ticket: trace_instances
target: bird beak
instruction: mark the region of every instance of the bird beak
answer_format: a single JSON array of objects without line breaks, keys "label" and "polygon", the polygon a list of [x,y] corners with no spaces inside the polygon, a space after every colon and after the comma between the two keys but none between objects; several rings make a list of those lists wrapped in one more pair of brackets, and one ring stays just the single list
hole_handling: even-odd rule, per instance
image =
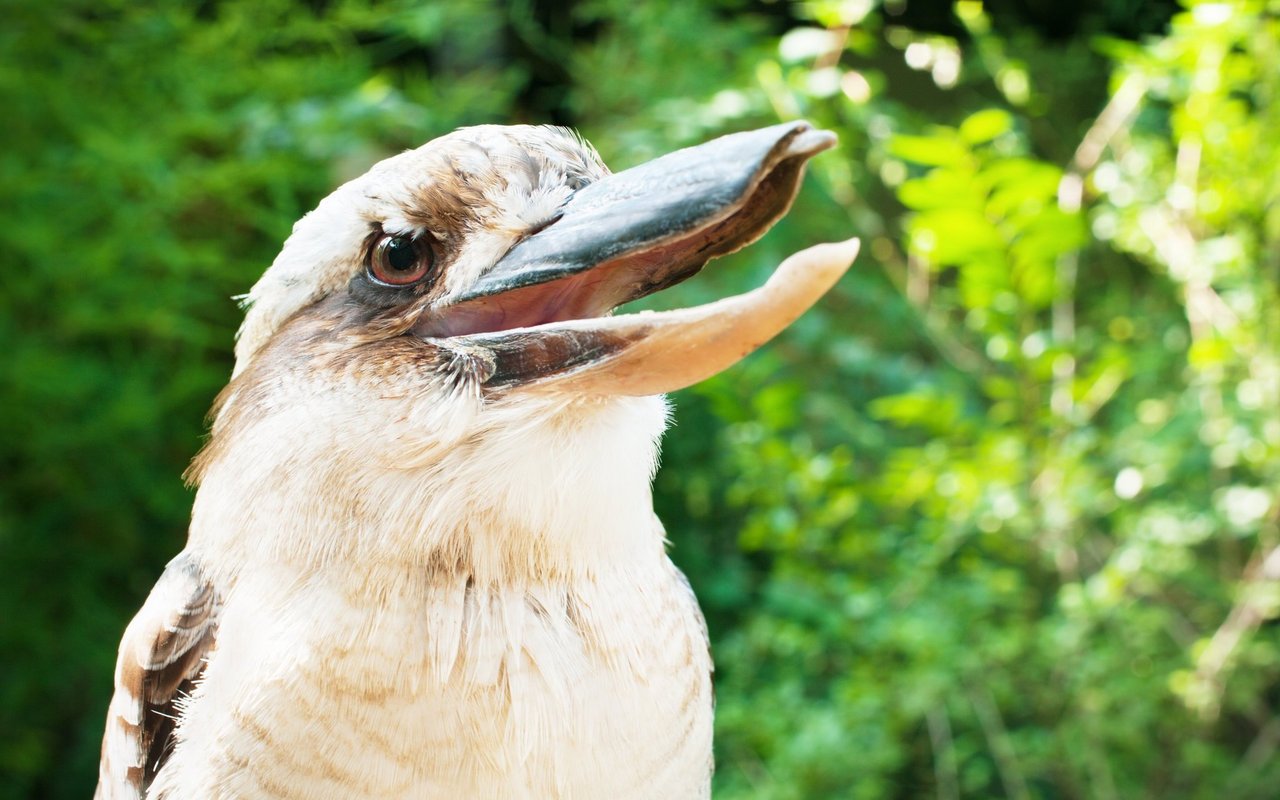
[{"label": "bird beak", "polygon": [[764,286],[744,295],[677,311],[606,316],[617,306],[675,284],[695,274],[710,259],[738,249],[759,238],[792,204],[808,158],[835,145],[835,136],[801,121],[727,136],[668,155],[593,183],[574,193],[555,222],[518,243],[463,294],[450,300],[443,331],[424,324],[418,334],[448,349],[478,357],[486,365],[479,376],[488,389],[526,386],[593,394],[649,395],[681,389],[727,368],[785,328],[834,284],[857,255],[858,240],[813,247],[786,260]]}]

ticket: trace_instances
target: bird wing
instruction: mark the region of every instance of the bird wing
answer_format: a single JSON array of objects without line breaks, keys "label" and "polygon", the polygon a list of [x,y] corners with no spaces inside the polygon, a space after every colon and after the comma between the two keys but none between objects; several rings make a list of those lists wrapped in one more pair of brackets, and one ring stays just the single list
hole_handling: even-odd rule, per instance
[{"label": "bird wing", "polygon": [[206,655],[214,645],[221,599],[193,554],[184,552],[170,562],[141,608],[126,629],[121,643],[114,678],[114,695],[110,703],[101,754],[99,780],[94,800],[141,800],[173,746],[173,734],[181,699],[188,696],[204,668]]}]

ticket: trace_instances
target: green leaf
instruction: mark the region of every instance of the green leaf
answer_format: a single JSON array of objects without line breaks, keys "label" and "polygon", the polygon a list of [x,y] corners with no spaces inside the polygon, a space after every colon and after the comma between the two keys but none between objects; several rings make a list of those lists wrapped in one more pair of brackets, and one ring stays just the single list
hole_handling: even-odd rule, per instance
[{"label": "green leaf", "polygon": [[905,181],[897,190],[899,200],[908,207],[917,210],[926,210],[953,207],[965,207],[980,211],[986,199],[981,186],[970,170],[937,168],[922,177]]},{"label": "green leaf", "polygon": [[987,210],[994,217],[1004,217],[1016,214],[1029,209],[1034,211],[1056,202],[1057,191],[1062,175],[1062,170],[1053,165],[1025,158],[1005,159],[990,165],[981,172],[981,179],[989,184],[992,188]]},{"label": "green leaf", "polygon": [[1001,109],[987,109],[971,115],[962,122],[959,128],[960,137],[967,143],[971,145],[986,143],[1006,133],[1012,129],[1013,121],[1009,113]]},{"label": "green leaf", "polygon": [[939,394],[929,389],[919,391],[877,398],[868,405],[868,411],[873,418],[889,421],[904,427],[914,426],[940,432],[950,430],[959,419],[960,409],[958,399],[951,395]]},{"label": "green leaf", "polygon": [[889,141],[889,150],[891,154],[909,162],[929,166],[948,166],[960,164],[970,157],[969,151],[951,129],[941,129],[933,135],[896,135]]},{"label": "green leaf", "polygon": [[917,214],[907,225],[913,250],[936,264],[958,264],[972,258],[978,254],[1001,249],[1007,244],[1000,233],[988,219],[977,211],[969,209],[938,209]]},{"label": "green leaf", "polygon": [[1002,293],[1008,293],[1010,288],[1010,271],[1006,260],[998,253],[990,253],[983,257],[975,257],[965,263],[959,274],[960,300],[965,307],[971,309],[984,309],[991,308]]}]

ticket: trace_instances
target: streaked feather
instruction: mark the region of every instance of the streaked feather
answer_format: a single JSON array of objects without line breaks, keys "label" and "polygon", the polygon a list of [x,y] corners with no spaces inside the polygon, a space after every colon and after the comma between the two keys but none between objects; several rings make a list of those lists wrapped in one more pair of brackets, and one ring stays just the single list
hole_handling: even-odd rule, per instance
[{"label": "streaked feather", "polygon": [[195,556],[185,552],[170,562],[142,607],[127,628],[120,647],[115,674],[115,691],[109,707],[95,800],[135,800],[143,797],[173,746],[173,734],[182,699],[188,695],[203,670],[206,656],[214,645],[220,602],[217,592],[205,578]]}]

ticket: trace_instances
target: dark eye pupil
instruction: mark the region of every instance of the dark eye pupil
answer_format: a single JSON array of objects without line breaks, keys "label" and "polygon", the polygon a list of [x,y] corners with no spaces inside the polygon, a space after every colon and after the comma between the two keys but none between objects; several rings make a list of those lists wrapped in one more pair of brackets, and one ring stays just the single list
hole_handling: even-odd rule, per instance
[{"label": "dark eye pupil", "polygon": [[412,241],[406,237],[397,237],[392,239],[387,243],[385,251],[386,263],[393,271],[411,271],[417,264],[417,253]]}]

